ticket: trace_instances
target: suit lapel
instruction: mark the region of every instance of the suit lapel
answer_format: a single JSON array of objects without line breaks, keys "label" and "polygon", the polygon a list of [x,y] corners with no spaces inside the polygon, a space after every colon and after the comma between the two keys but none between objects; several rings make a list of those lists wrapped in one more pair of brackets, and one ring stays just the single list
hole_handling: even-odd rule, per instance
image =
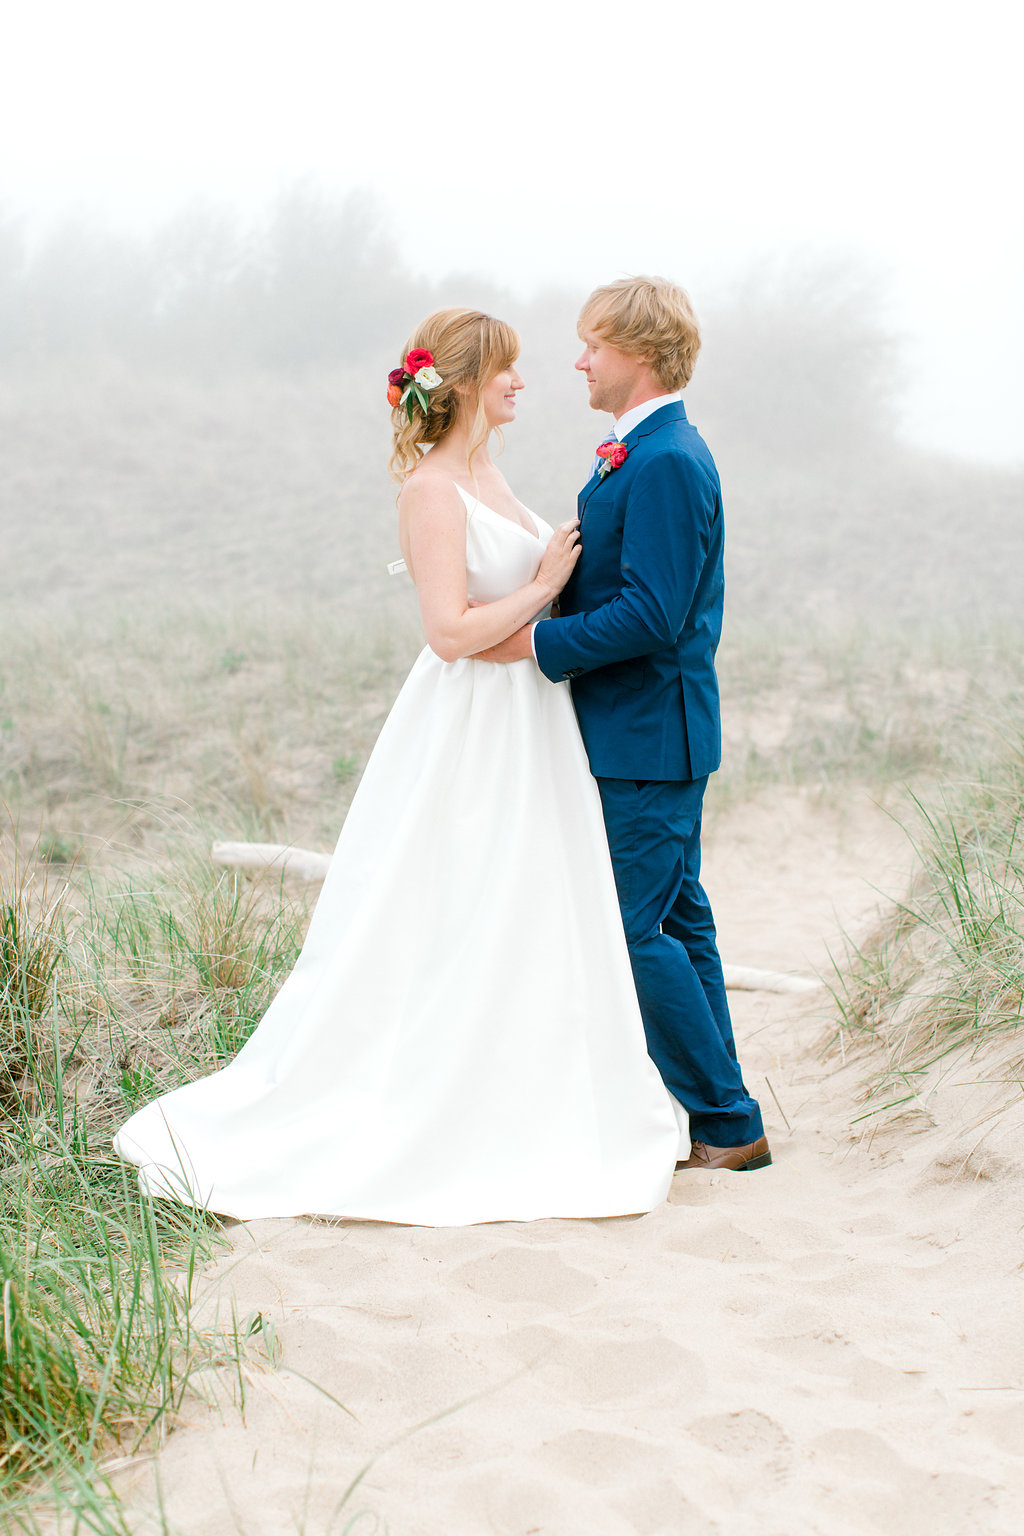
[{"label": "suit lapel", "polygon": [[578,517],[582,520],[588,501],[601,483],[602,478],[596,470],[591,478],[578,494]]}]

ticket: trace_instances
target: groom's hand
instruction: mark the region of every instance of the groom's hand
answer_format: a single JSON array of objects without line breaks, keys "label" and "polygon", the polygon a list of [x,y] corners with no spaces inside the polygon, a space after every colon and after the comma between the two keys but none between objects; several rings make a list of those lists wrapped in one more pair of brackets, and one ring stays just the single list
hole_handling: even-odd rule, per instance
[{"label": "groom's hand", "polygon": [[532,625],[528,624],[497,644],[474,655],[473,659],[502,663],[507,663],[523,659],[533,659],[531,635]]}]

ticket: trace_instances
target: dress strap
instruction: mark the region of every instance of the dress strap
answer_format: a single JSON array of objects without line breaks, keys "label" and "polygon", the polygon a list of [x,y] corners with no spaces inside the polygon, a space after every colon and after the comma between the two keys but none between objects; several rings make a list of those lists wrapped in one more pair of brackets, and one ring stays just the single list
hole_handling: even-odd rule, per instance
[{"label": "dress strap", "polygon": [[474,496],[468,492],[460,485],[452,479],[452,483],[459,492],[466,504],[469,515],[471,516],[476,507],[482,504],[479,497]]}]

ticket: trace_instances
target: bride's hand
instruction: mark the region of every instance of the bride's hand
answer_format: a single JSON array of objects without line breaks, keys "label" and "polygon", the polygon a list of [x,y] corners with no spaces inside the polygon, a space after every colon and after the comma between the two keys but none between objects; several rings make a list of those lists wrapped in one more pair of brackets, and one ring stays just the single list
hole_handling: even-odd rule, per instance
[{"label": "bride's hand", "polygon": [[577,518],[556,527],[548,544],[538,570],[536,580],[550,589],[553,598],[561,592],[569,578],[581,553]]}]

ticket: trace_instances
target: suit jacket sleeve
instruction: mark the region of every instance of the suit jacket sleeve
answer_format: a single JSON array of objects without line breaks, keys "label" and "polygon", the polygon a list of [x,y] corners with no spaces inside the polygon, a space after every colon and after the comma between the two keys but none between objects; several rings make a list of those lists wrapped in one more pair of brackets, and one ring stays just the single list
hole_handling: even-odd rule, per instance
[{"label": "suit jacket sleeve", "polygon": [[[712,526],[719,509],[717,490],[697,461],[684,451],[669,450],[654,455],[634,472],[624,516],[621,561],[622,588],[608,602],[588,612],[538,622],[534,632],[534,649],[540,669],[554,682],[603,666],[644,655],[674,643],[683,630],[710,546]],[[584,519],[584,560],[586,536]]]}]

